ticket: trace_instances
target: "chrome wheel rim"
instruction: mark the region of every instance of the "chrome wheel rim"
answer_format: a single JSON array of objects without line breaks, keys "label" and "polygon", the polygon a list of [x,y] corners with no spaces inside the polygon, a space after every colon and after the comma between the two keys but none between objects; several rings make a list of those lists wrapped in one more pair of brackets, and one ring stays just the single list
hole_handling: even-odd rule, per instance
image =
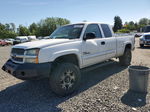
[{"label": "chrome wheel rim", "polygon": [[68,89],[72,88],[75,82],[75,74],[72,70],[68,70],[64,72],[60,79],[60,84],[62,89],[68,90]]}]

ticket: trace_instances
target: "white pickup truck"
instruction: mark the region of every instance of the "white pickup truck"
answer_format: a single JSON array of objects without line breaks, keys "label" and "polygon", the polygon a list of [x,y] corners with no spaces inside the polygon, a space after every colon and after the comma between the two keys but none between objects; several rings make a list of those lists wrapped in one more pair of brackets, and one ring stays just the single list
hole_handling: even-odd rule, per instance
[{"label": "white pickup truck", "polygon": [[115,37],[111,28],[108,24],[96,23],[90,23],[86,22],[86,23],[71,24],[63,26],[57,29],[50,35],[49,39],[42,40],[20,44],[13,46],[11,51],[11,55],[10,59],[6,62],[2,68],[5,71],[20,79],[26,80],[31,79],[38,77],[49,77],[50,86],[53,92],[57,94],[62,96],[67,95],[71,93],[78,88],[81,80],[80,77],[80,70],[87,67],[103,62],[112,58],[119,58],[120,64],[126,66],[130,65],[132,54],[131,56],[131,52],[134,48],[135,41],[134,36]]}]

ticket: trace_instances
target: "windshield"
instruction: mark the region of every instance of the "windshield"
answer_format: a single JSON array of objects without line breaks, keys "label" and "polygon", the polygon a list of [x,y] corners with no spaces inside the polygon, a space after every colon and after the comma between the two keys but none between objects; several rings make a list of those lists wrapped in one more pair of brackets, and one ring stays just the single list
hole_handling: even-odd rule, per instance
[{"label": "windshield", "polygon": [[55,30],[50,36],[51,39],[63,39],[61,38],[66,39],[75,39],[80,38],[80,35],[84,25],[82,24],[73,24],[75,25],[70,25],[61,27]]}]

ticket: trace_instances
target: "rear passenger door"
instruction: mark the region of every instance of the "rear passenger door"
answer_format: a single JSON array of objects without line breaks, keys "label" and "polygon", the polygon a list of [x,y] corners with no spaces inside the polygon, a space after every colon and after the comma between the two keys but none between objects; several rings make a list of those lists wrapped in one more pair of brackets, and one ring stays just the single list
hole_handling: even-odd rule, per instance
[{"label": "rear passenger door", "polygon": [[116,37],[113,37],[113,36],[110,26],[106,24],[101,24],[101,27],[103,31],[103,34],[105,38],[104,37],[105,47],[106,59],[109,59],[116,56]]}]

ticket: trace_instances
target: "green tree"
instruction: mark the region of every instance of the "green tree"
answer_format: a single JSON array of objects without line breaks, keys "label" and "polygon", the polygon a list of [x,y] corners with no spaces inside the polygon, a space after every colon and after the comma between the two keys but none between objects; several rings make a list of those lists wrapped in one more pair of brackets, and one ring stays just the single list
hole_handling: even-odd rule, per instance
[{"label": "green tree", "polygon": [[63,18],[51,17],[52,18],[47,18],[43,20],[42,20],[37,24],[38,28],[37,31],[36,36],[47,36],[51,34],[57,27],[57,26],[61,26],[67,24],[71,23],[70,22],[69,20]]},{"label": "green tree", "polygon": [[3,25],[3,24],[0,23],[0,39],[9,38],[14,38],[18,35],[16,33],[11,31],[10,29],[10,25],[8,24]]},{"label": "green tree", "polygon": [[5,29],[5,25],[4,25],[0,23],[0,31],[6,30]]},{"label": "green tree", "polygon": [[139,27],[137,22],[133,25],[135,25],[135,30],[138,30]]},{"label": "green tree", "polygon": [[115,16],[114,19],[114,27],[113,28],[114,32],[116,32],[120,29],[121,29],[123,25],[122,26],[122,21],[120,17],[119,16]]},{"label": "green tree", "polygon": [[139,25],[143,27],[143,26],[148,25],[149,25],[149,21],[150,21],[148,18],[143,18],[139,20]]},{"label": "green tree", "polygon": [[5,29],[8,31],[10,31],[10,24],[6,23],[5,25]]},{"label": "green tree", "polygon": [[36,35],[37,33],[38,27],[36,23],[32,23],[29,27],[30,34],[32,35]]},{"label": "green tree", "polygon": [[150,25],[150,20],[147,18],[141,18],[138,23],[138,26],[137,31],[139,31],[139,32],[144,30],[143,27],[149,25]]},{"label": "green tree", "polygon": [[127,29],[132,31],[135,30],[135,23],[132,21],[128,22],[128,23],[126,27]]},{"label": "green tree", "polygon": [[5,30],[2,32],[0,32],[1,37],[0,38],[4,39],[7,38],[14,38],[18,35],[14,32]]},{"label": "green tree", "polygon": [[11,31],[15,32],[16,28],[15,24],[14,23],[10,23],[10,27]]},{"label": "green tree", "polygon": [[19,26],[18,31],[18,35],[21,36],[26,36],[30,35],[29,29],[24,26],[20,25]]}]

